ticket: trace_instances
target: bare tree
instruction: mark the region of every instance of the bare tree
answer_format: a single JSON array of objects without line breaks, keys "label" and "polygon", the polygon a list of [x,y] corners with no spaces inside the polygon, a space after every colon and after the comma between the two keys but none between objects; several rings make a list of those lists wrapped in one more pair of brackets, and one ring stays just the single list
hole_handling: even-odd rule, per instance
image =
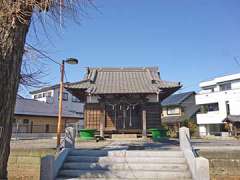
[{"label": "bare tree", "polygon": [[[0,179],[7,179],[7,164],[10,151],[10,143],[12,127],[12,121],[14,117],[14,109],[16,100],[16,96],[20,81],[23,83],[33,80],[31,76],[24,76],[23,72],[21,76],[21,69],[26,37],[33,17],[41,18],[41,13],[44,12],[44,15],[47,16],[47,20],[51,20],[58,23],[63,24],[64,18],[70,17],[78,21],[78,17],[85,14],[85,9],[89,4],[93,5],[91,0],[0,0],[0,127],[2,131],[0,139]],[[40,22],[44,25],[43,21]],[[29,73],[33,75],[34,73]]]}]

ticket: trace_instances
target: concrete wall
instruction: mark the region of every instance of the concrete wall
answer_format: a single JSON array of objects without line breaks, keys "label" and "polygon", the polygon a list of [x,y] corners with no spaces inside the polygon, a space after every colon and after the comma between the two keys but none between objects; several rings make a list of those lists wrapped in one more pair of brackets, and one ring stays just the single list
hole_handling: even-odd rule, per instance
[{"label": "concrete wall", "polygon": [[209,161],[210,170],[210,174],[212,179],[226,179],[231,180],[240,179],[240,170],[239,172],[240,166],[240,152],[236,150],[234,151],[235,150],[222,151],[220,148],[218,151],[202,150],[200,151],[200,155],[208,159]]}]

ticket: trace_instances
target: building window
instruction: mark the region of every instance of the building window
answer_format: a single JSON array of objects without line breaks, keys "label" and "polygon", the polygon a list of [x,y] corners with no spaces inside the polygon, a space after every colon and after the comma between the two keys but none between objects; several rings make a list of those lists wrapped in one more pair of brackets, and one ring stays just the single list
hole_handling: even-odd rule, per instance
[{"label": "building window", "polygon": [[[63,98],[62,96],[63,101],[68,101],[68,93],[64,92],[63,93]],[[58,94],[58,98],[59,100],[60,93],[59,91]]]},{"label": "building window", "polygon": [[47,93],[45,91],[43,94],[43,97],[46,97],[47,95]]},{"label": "building window", "polygon": [[38,98],[42,98],[42,94],[38,94]]},{"label": "building window", "polygon": [[64,101],[68,101],[68,93],[65,93],[64,91],[63,95],[63,99]]},{"label": "building window", "polygon": [[233,89],[231,87],[231,83],[225,83],[220,85],[219,84],[220,90],[221,91],[225,91]]},{"label": "building window", "polygon": [[38,96],[36,95],[34,95],[34,99],[37,99]]},{"label": "building window", "polygon": [[204,89],[206,91],[210,92],[214,92],[214,88],[213,87]]},{"label": "building window", "polygon": [[219,104],[217,103],[212,103],[210,104],[205,104],[201,106],[201,112],[204,113],[215,111],[219,111]]},{"label": "building window", "polygon": [[64,101],[68,101],[68,93],[65,93],[64,91],[63,95],[63,99]]},{"label": "building window", "polygon": [[167,114],[170,115],[179,115],[180,113],[180,108],[178,107],[168,107],[167,110]]},{"label": "building window", "polygon": [[80,101],[77,97],[73,96],[72,97],[72,102],[78,102],[79,104]]}]

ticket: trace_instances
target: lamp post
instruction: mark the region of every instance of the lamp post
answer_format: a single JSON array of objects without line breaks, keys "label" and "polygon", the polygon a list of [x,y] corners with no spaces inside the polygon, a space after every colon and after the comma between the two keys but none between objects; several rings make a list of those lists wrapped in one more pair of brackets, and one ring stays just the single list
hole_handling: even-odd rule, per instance
[{"label": "lamp post", "polygon": [[69,58],[67,59],[62,61],[61,68],[60,66],[61,76],[60,84],[59,101],[59,105],[58,116],[57,133],[57,147],[61,146],[60,145],[61,134],[62,128],[61,129],[62,123],[61,125],[62,121],[62,103],[63,95],[64,79],[64,73],[65,63],[72,64],[78,64],[78,60],[74,58]]}]

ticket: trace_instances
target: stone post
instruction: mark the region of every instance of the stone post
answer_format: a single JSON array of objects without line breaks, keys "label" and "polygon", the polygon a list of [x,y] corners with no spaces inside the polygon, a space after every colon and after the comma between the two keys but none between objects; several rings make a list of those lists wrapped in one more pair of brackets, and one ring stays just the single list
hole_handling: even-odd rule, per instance
[{"label": "stone post", "polygon": [[75,128],[71,127],[67,127],[65,130],[64,145],[63,144],[64,148],[74,148],[75,146],[75,142],[76,132]]},{"label": "stone post", "polygon": [[179,130],[179,134],[180,146],[181,150],[187,149],[191,149],[190,144],[190,142],[188,142],[187,137],[190,139],[190,137],[189,128],[185,127],[181,127]]},{"label": "stone post", "polygon": [[142,128],[143,126],[142,134],[143,138],[147,138],[147,123],[146,110],[143,110],[142,113]]},{"label": "stone post", "polygon": [[54,180],[54,156],[50,155],[49,155],[47,156],[46,156],[42,158],[41,159],[40,175],[40,180]]}]

